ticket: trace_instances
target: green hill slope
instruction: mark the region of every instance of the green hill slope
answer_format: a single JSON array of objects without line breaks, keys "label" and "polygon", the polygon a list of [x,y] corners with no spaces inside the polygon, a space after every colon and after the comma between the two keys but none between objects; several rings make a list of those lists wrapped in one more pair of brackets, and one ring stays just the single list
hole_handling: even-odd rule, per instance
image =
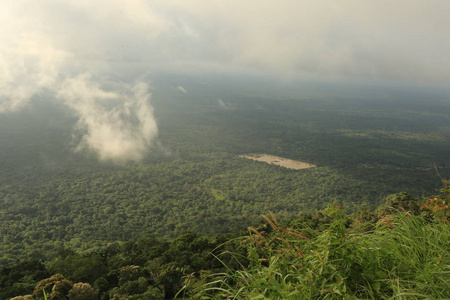
[{"label": "green hill slope", "polygon": [[170,241],[145,238],[134,242],[114,243],[100,249],[78,252],[65,248],[60,248],[56,257],[44,265],[36,261],[24,261],[18,264],[0,269],[0,299],[8,299],[14,296],[32,294],[37,299],[41,299],[44,288],[51,299],[192,299],[448,299],[450,295],[449,281],[450,263],[450,209],[448,203],[450,199],[449,182],[443,181],[446,185],[441,195],[421,202],[404,193],[389,196],[384,206],[379,207],[375,213],[362,208],[352,214],[343,214],[343,207],[335,204],[314,213],[305,213],[290,221],[279,221],[272,212],[267,216],[263,215],[264,223],[248,228],[248,232],[203,237],[187,232]]}]

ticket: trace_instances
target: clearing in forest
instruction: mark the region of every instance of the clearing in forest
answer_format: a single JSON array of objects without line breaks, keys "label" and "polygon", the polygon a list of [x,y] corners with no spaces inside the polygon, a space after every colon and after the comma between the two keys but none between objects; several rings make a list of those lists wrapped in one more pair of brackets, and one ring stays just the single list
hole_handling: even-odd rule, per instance
[{"label": "clearing in forest", "polygon": [[274,164],[283,167],[293,169],[303,169],[316,167],[316,165],[311,164],[304,162],[297,161],[280,157],[266,154],[247,154],[238,156],[245,158],[259,161],[264,162],[270,164]]}]

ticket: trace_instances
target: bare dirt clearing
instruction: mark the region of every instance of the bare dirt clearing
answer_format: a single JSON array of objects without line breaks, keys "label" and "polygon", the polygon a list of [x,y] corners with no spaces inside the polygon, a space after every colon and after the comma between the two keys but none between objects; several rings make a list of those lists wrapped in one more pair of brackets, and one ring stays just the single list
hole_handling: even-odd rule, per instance
[{"label": "bare dirt clearing", "polygon": [[247,154],[243,155],[239,155],[240,157],[259,161],[264,162],[270,164],[274,164],[282,167],[300,170],[298,169],[303,169],[316,167],[316,165],[284,158],[276,156],[265,154]]}]

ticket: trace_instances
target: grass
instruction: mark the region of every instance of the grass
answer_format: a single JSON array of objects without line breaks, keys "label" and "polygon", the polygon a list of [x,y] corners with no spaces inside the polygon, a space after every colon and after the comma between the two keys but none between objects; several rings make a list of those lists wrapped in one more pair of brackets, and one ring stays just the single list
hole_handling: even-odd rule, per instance
[{"label": "grass", "polygon": [[248,265],[236,270],[226,267],[224,272],[210,275],[195,291],[192,299],[428,299],[450,299],[450,271],[449,250],[450,232],[448,218],[448,205],[436,204],[443,207],[439,215],[428,208],[419,215],[414,215],[403,211],[381,218],[371,232],[359,233],[347,228],[344,215],[340,215],[339,208],[330,206],[325,212],[333,217],[326,229],[317,233],[312,239],[306,239],[302,231],[312,231],[307,228],[284,228],[278,224],[274,216],[269,217],[263,216],[268,223],[265,230],[249,228],[249,235],[244,242],[247,249]]}]

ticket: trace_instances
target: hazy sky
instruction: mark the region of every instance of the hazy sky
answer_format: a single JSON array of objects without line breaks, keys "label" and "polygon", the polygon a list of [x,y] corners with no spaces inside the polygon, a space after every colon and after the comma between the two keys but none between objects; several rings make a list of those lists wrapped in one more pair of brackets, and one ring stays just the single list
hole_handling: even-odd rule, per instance
[{"label": "hazy sky", "polygon": [[[121,70],[144,72],[172,71],[185,73],[211,71],[270,73],[287,76],[306,75],[340,77],[363,77],[379,79],[400,79],[418,81],[433,81],[445,83],[450,79],[450,0],[395,0],[347,0],[333,1],[311,0],[270,0],[246,1],[182,0],[178,1],[160,0],[1,0],[2,4],[0,12],[0,43],[2,60],[18,55],[20,60],[34,59],[43,64],[46,72],[63,71],[115,74]],[[4,66],[2,61],[2,76],[6,76]]]},{"label": "hazy sky", "polygon": [[[156,122],[145,123],[146,117],[152,117],[152,108],[143,100],[151,98],[142,76],[164,72],[189,74],[226,73],[262,74],[284,79],[298,78],[359,79],[447,85],[450,79],[450,0],[344,0],[334,1],[312,0],[239,0],[178,0],[0,0],[0,112],[15,111],[27,104],[33,96],[44,90],[52,93],[80,116],[78,127],[86,132],[81,144],[97,152],[105,159],[114,158],[114,153],[100,153],[103,146],[113,148],[120,144],[127,144],[130,152],[136,141],[139,154],[130,157],[137,160],[151,142],[147,135],[157,136]],[[114,109],[106,110],[102,102],[112,100],[119,103]],[[104,145],[93,137],[108,135],[115,141],[106,140]],[[119,123],[124,115],[135,123]],[[129,132],[140,131],[128,141]]]}]

